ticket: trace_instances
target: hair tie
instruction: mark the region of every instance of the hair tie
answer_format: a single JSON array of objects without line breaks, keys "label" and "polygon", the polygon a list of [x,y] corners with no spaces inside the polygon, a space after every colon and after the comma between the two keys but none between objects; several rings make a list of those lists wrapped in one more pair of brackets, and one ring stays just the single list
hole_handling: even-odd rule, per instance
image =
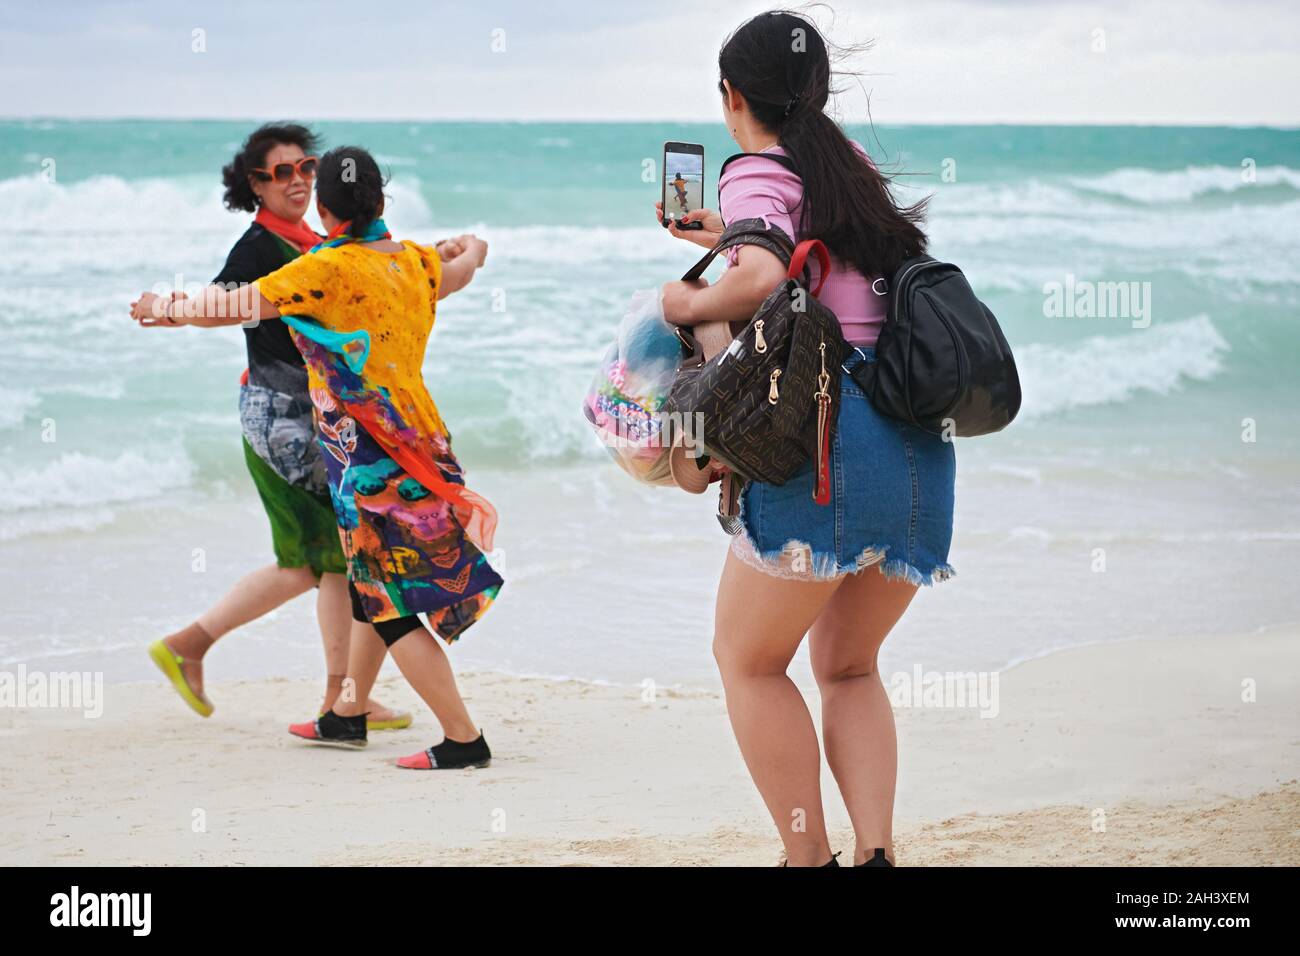
[{"label": "hair tie", "polygon": [[797,94],[788,101],[783,114],[783,118],[788,117],[796,106],[800,98],[800,94]]}]

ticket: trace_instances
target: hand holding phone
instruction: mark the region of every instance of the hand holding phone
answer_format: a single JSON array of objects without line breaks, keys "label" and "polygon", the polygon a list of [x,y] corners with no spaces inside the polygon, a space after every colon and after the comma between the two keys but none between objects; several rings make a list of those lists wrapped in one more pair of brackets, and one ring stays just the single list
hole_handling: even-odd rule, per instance
[{"label": "hand holding phone", "polygon": [[724,229],[722,219],[716,211],[709,209],[699,209],[686,214],[690,221],[684,224],[689,230],[684,229],[678,221],[670,218],[665,221],[662,202],[657,199],[654,204],[655,220],[665,227],[674,238],[679,238],[710,249],[717,243]]},{"label": "hand holding phone", "polygon": [[699,230],[704,228],[703,223],[696,221],[686,222],[687,213],[703,208],[704,164],[703,145],[670,141],[664,144],[662,210],[661,224],[666,228],[672,220],[680,230]]}]

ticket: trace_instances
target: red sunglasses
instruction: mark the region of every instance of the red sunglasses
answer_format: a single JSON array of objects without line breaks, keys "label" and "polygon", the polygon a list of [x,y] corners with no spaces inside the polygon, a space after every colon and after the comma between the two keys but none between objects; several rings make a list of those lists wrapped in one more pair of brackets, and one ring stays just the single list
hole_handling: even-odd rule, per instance
[{"label": "red sunglasses", "polygon": [[319,158],[312,156],[307,156],[295,162],[276,163],[271,169],[255,168],[251,171],[257,175],[261,181],[267,182],[273,179],[278,182],[285,183],[291,181],[296,172],[305,179],[311,179],[315,176],[319,162]]}]

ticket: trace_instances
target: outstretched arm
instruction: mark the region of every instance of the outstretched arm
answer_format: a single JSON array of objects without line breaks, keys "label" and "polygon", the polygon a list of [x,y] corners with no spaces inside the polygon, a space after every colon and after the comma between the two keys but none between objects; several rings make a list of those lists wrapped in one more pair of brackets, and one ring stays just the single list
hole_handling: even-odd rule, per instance
[{"label": "outstretched arm", "polygon": [[444,262],[441,271],[441,283],[438,290],[438,300],[464,288],[469,284],[478,268],[483,267],[488,249],[487,242],[469,234],[454,239],[461,249],[460,254]]},{"label": "outstretched arm", "polygon": [[182,325],[191,325],[203,327],[229,326],[279,317],[281,312],[251,284],[241,284],[231,290],[219,284],[208,286],[192,299],[181,294],[165,297],[146,292],[131,304],[131,316],[143,327],[178,327]]}]

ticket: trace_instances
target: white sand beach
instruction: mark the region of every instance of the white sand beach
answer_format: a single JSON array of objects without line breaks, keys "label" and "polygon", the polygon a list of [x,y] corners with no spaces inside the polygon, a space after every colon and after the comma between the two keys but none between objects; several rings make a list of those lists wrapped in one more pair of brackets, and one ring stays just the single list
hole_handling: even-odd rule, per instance
[{"label": "white sand beach", "polygon": [[[732,540],[717,521],[717,496],[648,485],[619,469],[585,413],[595,402],[659,404],[679,345],[650,308],[705,252],[663,221],[706,208],[728,223],[755,214],[829,247],[827,305],[856,343],[882,351],[924,293],[896,271],[920,250],[958,268],[984,308],[941,309],[946,329],[994,315],[1014,359],[1022,400],[1010,428],[958,439],[951,548],[927,531],[936,501],[907,444],[913,496],[905,556],[950,564],[953,580],[922,590],[879,650],[886,686],[934,672],[987,680],[988,702],[895,700],[900,754],[894,842],[899,866],[1300,866],[1300,500],[1300,322],[1300,97],[1300,4],[1197,1],[1194,16],[1171,16],[1171,3],[812,4],[807,22],[760,15],[762,4],[495,4],[489,20],[475,4],[344,5],[270,30],[259,6],[134,0],[64,17],[10,3],[0,36],[0,194],[9,228],[0,231],[0,583],[0,865],[250,866],[255,865],[775,866],[782,844],[738,751],[710,647],[720,576]],[[338,385],[342,360],[386,410],[383,425],[495,506],[501,523],[487,551],[505,584],[488,612],[447,655],[495,758],[481,771],[414,772],[395,764],[442,739],[432,713],[388,660],[373,697],[415,715],[412,728],[375,734],[360,752],[312,747],[286,730],[317,712],[342,612],[255,569],[304,563],[245,451],[272,443],[305,467],[307,406],[344,395],[305,387],[299,359]],[[128,316],[143,292],[183,291],[195,306],[213,279],[314,272],[357,248],[282,266],[336,222],[374,215],[396,240],[428,244],[471,233],[489,245],[470,284],[406,272],[397,258],[288,297],[302,317],[350,334],[335,360],[275,320],[210,328],[143,327]],[[204,661],[211,720],[190,711],[145,655],[148,645],[193,623],[230,593],[266,608],[286,601],[223,635]],[[750,319],[764,294],[747,253],[737,273],[718,255],[691,318]],[[838,459],[875,455],[842,429],[832,447],[836,506],[888,499],[890,487]],[[371,513],[444,541],[446,530],[393,474]],[[336,522],[363,535],[350,492],[370,456],[334,451]],[[849,863],[854,836],[828,768],[822,785],[833,848]],[[411,568],[394,532],[351,564],[352,575]],[[779,146],[792,158],[804,195],[775,162],[722,176],[728,157]],[[283,54],[287,37],[350,52],[323,67]],[[979,404],[1013,391],[983,387],[968,360],[956,370]],[[790,669],[818,712],[806,643]],[[901,555],[893,521],[857,527]],[[798,416],[797,392],[773,378],[778,405]],[[355,154],[325,156],[348,143],[369,151],[379,176]],[[416,361],[437,413],[417,393]],[[42,697],[92,690],[94,702]]]},{"label": "white sand beach", "polygon": [[[399,770],[392,762],[437,740],[433,721],[398,678],[384,678],[383,699],[415,709],[417,722],[409,730],[374,734],[365,752],[345,752],[302,745],[284,731],[317,701],[313,681],[270,680],[211,684],[216,713],[209,721],[196,718],[162,682],[108,685],[103,715],[92,720],[71,709],[0,708],[0,810],[7,822],[0,864],[293,864],[772,865],[779,859],[780,845],[741,763],[718,693],[662,691],[645,701],[643,689],[478,674],[463,674],[462,687],[496,754],[490,769],[429,774]],[[999,675],[998,716],[984,719],[973,709],[899,707],[900,771],[896,833],[899,865],[1298,865],[1300,858],[1300,644],[1289,630],[1248,636],[1129,642],[1076,648],[1018,665]],[[835,847],[852,852],[852,835],[827,773],[824,784]],[[1253,682],[1254,702],[1243,702],[1243,682]]]}]

